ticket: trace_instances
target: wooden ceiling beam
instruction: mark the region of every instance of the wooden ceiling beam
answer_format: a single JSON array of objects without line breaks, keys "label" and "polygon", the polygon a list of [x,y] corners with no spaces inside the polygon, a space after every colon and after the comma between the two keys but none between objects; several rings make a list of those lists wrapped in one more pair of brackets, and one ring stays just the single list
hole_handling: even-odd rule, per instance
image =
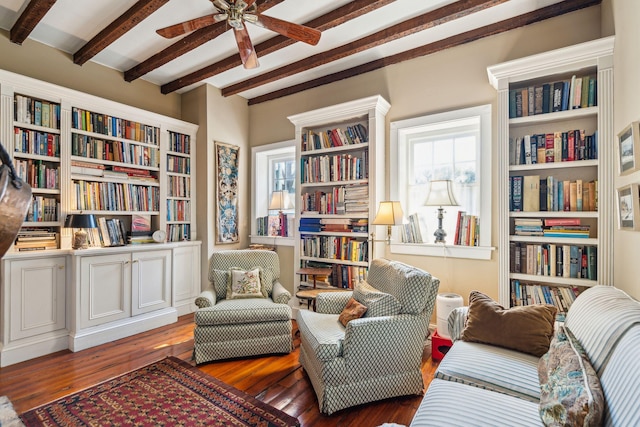
[{"label": "wooden ceiling beam", "polygon": [[224,88],[221,92],[223,96],[229,96],[309,70],[404,37],[469,15],[505,2],[506,0],[460,0],[392,26],[360,39],[321,53],[312,56]]},{"label": "wooden ceiling beam", "polygon": [[20,45],[26,40],[29,35],[50,9],[56,2],[56,0],[31,0],[25,9],[10,30],[10,41]]},{"label": "wooden ceiling beam", "polygon": [[[200,46],[224,33],[228,28],[226,20],[200,29],[193,32],[182,38],[167,48],[159,52],[132,68],[124,72],[124,77],[125,81],[130,82],[158,68]],[[259,14],[260,13],[280,3],[285,0],[257,0]]]},{"label": "wooden ceiling beam", "polygon": [[380,59],[332,74],[256,97],[249,99],[248,104],[253,105],[286,96],[372,71],[388,66],[464,44],[483,38],[511,30],[595,5],[600,4],[602,0],[566,0],[525,14],[441,40],[416,48]]},{"label": "wooden ceiling beam", "polygon": [[119,17],[101,31],[83,46],[78,51],[74,53],[73,60],[75,64],[82,65],[115,41],[169,1],[170,0],[138,0],[135,4]]},{"label": "wooden ceiling beam", "polygon": [[[303,25],[322,31],[335,27],[395,1],[395,0],[355,0],[326,14],[305,23]],[[170,93],[213,76],[241,65],[241,61],[238,55],[233,55],[222,60],[165,84],[161,86],[161,92],[164,94]],[[281,49],[296,42],[284,36],[278,35],[259,44],[254,47],[256,52],[259,57],[263,56]]]}]

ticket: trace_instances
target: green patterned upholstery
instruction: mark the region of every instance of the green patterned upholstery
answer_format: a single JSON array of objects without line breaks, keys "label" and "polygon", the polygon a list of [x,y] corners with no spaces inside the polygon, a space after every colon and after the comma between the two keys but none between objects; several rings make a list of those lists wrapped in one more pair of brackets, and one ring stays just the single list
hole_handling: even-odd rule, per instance
[{"label": "green patterned upholstery", "polygon": [[423,387],[421,364],[429,322],[435,303],[440,281],[423,270],[393,261],[377,259],[371,263],[367,281],[370,286],[380,291],[392,295],[401,305],[398,315],[372,316],[351,320],[345,328],[337,319],[352,293],[320,293],[316,302],[317,312],[300,309],[297,318],[301,339],[300,350],[300,362],[308,375],[318,398],[321,413],[331,414],[341,409],[369,402],[397,396],[422,393]]},{"label": "green patterned upholstery", "polygon": [[[195,313],[194,348],[194,357],[197,364],[215,360],[274,353],[289,353],[293,350],[292,333],[291,309],[287,304],[292,295],[278,281],[280,273],[279,258],[276,252],[264,250],[229,250],[214,252],[211,257],[209,267],[209,275],[210,287],[198,296],[195,303],[199,308]],[[249,270],[261,266],[268,283],[264,284],[269,298],[226,299],[228,273],[231,268]]]}]

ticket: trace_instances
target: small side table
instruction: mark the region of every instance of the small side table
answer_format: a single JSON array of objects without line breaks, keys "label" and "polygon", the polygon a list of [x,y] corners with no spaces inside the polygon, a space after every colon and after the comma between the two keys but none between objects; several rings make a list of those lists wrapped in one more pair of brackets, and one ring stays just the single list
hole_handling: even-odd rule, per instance
[{"label": "small side table", "polygon": [[313,281],[313,288],[316,289],[316,280],[317,276],[328,276],[332,273],[332,269],[327,267],[305,267],[298,270],[295,274],[303,275],[307,275],[311,277]]},{"label": "small side table", "polygon": [[316,299],[319,294],[325,292],[339,292],[350,291],[351,289],[326,288],[325,288],[321,288],[317,289],[313,289],[299,290],[296,294],[296,298],[303,299],[307,301],[307,309],[312,305],[313,307],[313,311],[316,311]]}]

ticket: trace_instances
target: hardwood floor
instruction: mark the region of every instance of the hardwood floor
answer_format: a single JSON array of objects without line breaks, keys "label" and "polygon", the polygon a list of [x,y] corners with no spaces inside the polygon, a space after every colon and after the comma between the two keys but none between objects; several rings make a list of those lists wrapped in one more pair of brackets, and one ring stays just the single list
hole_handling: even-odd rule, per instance
[{"label": "hardwood floor", "polygon": [[[7,395],[19,413],[143,366],[170,355],[184,360],[192,364],[191,355],[193,347],[193,315],[187,315],[179,318],[177,323],[76,353],[64,351],[0,369],[0,395]],[[385,422],[408,425],[422,400],[422,396],[409,396],[381,401],[342,410],[330,416],[320,415],[315,394],[306,374],[298,362],[299,339],[295,339],[295,352],[285,355],[278,355],[220,361],[199,365],[199,369],[299,419],[302,426],[377,426]],[[423,358],[423,377],[427,388],[437,365],[431,359],[429,351],[425,351]]]}]

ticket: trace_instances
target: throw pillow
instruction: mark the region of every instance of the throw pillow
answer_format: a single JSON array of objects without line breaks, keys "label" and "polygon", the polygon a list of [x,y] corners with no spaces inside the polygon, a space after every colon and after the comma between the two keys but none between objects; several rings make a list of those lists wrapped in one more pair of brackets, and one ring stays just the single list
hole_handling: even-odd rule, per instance
[{"label": "throw pillow", "polygon": [[393,295],[380,291],[373,287],[365,281],[357,283],[353,293],[353,299],[367,307],[365,317],[370,317],[391,316],[399,314],[402,307],[400,303]]},{"label": "throw pillow", "polygon": [[264,294],[262,292],[261,279],[261,270],[259,266],[253,269],[248,271],[235,268],[230,269],[229,274],[229,279],[226,298],[229,299],[254,298],[265,298]]},{"label": "throw pillow", "polygon": [[472,291],[469,298],[469,305],[467,321],[461,337],[463,341],[477,342],[499,346],[531,354],[539,357],[547,352],[553,335],[555,318],[557,310],[553,305],[541,304],[522,306],[506,309],[487,296],[477,291]]},{"label": "throw pillow", "polygon": [[367,310],[367,307],[357,302],[354,298],[350,298],[347,304],[339,316],[339,320],[342,325],[346,327],[347,323],[352,320],[360,318],[364,315]]},{"label": "throw pillow", "polygon": [[577,341],[565,328],[561,326],[551,343],[549,351],[541,358],[538,367],[541,390],[539,410],[543,423],[548,426],[600,426],[602,421],[604,406],[604,395],[599,379],[586,354]]}]

